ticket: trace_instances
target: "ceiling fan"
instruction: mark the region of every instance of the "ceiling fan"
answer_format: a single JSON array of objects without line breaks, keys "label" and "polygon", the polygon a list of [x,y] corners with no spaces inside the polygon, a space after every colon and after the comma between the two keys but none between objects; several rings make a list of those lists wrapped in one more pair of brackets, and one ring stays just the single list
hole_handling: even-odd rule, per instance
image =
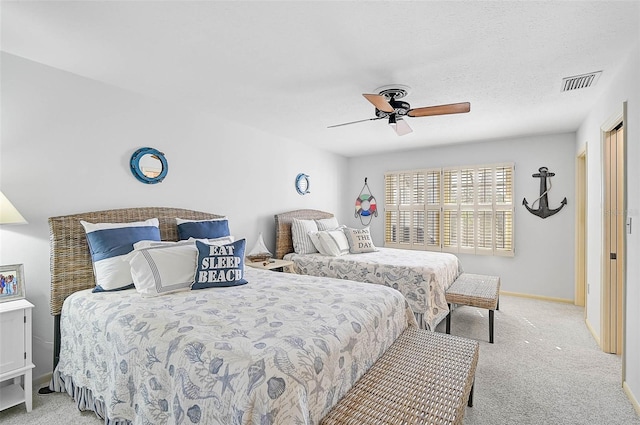
[{"label": "ceiling fan", "polygon": [[379,94],[362,94],[366,99],[375,106],[375,113],[376,117],[329,126],[328,128],[332,128],[362,122],[383,119],[387,118],[389,124],[396,132],[400,136],[405,135],[413,131],[404,119],[405,116],[414,117],[419,117],[463,113],[470,112],[470,103],[466,102],[425,107],[415,108],[411,108],[408,102],[398,100],[403,98],[408,94],[410,87],[403,85],[389,85],[375,89]]}]

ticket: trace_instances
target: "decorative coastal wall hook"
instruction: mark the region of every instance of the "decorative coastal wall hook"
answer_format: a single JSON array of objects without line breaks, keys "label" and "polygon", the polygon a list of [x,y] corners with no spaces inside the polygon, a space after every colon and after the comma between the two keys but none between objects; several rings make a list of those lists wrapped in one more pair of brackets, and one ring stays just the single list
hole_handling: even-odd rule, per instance
[{"label": "decorative coastal wall hook", "polygon": [[[367,183],[367,178],[365,177],[364,185],[360,193],[356,199],[355,206],[355,217],[360,218],[361,223],[365,226],[369,225],[373,217],[378,215],[377,206],[375,198],[371,193],[371,191]],[[363,222],[367,219],[365,219],[362,217],[368,218],[367,224]]]},{"label": "decorative coastal wall hook", "polygon": [[[551,190],[551,179],[556,173],[549,172],[547,167],[540,167],[539,172],[532,175],[535,178],[540,178],[540,196],[529,206],[526,198],[523,198],[523,204],[529,212],[544,219],[557,213],[567,204],[567,198],[565,197],[562,201],[560,207],[553,209],[549,209],[547,193]],[[537,209],[533,208],[538,201],[539,205]],[[549,182],[549,186],[547,188],[547,181]]]}]

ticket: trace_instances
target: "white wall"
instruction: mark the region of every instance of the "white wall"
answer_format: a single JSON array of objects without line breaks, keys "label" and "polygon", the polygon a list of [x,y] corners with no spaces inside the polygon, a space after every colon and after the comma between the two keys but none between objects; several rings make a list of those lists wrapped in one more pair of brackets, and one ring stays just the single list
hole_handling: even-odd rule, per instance
[{"label": "white wall", "polygon": [[[375,245],[384,246],[384,172],[391,171],[447,166],[487,164],[505,162],[515,162],[515,254],[514,258],[473,255],[458,255],[466,272],[496,275],[501,276],[501,289],[506,291],[567,300],[574,300],[574,228],[575,134],[571,133],[482,142],[353,158],[349,160],[347,203],[353,206],[366,176],[381,213],[370,223]],[[522,199],[526,198],[530,203],[539,196],[539,179],[531,177],[543,165],[556,174],[552,179],[552,188],[548,195],[550,208],[557,208],[565,196],[569,204],[553,217],[542,219],[529,213],[522,205]],[[351,216],[350,225],[361,226],[359,220]],[[401,144],[403,139],[399,138],[394,143]]]},{"label": "white wall", "polygon": [[625,101],[627,104],[627,119],[625,123],[627,158],[627,204],[626,217],[632,220],[632,233],[626,235],[627,260],[626,265],[626,288],[625,345],[626,355],[624,359],[626,374],[625,385],[635,400],[637,408],[640,394],[640,310],[638,306],[640,298],[640,211],[640,83],[637,78],[640,73],[640,45],[631,52],[627,61],[615,76],[612,82],[582,125],[577,133],[577,151],[583,150],[586,143],[588,163],[588,200],[587,245],[588,249],[587,278],[590,288],[587,298],[587,320],[599,339],[601,334],[600,326],[602,278],[601,262],[603,245],[602,240],[602,155],[601,126],[607,122],[621,110]]},{"label": "white wall", "polygon": [[[250,247],[255,242],[258,232],[263,232],[267,247],[273,248],[275,239],[273,214],[297,208],[313,208],[334,211],[340,211],[341,190],[346,177],[346,159],[287,140],[259,132],[241,123],[229,123],[176,106],[168,105],[17,57],[2,53],[2,109],[0,163],[0,188],[28,221],[29,225],[0,227],[0,264],[24,263],[28,299],[35,304],[34,319],[34,378],[51,372],[53,321],[49,311],[49,248],[48,217],[104,209],[145,206],[179,207],[228,215],[232,232],[237,238],[246,237]],[[166,154],[170,170],[167,177],[161,184],[146,185],[137,181],[130,172],[128,162],[133,152],[143,146],[155,147]],[[311,175],[310,194],[299,196],[294,187],[295,176],[301,172]]]}]

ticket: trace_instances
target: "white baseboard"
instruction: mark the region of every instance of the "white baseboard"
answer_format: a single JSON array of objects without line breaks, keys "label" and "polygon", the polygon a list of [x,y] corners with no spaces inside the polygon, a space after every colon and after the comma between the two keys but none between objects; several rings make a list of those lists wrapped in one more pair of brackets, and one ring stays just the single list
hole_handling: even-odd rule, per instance
[{"label": "white baseboard", "polygon": [[570,299],[567,299],[551,297],[536,295],[521,293],[500,290],[500,294],[525,298],[537,299],[540,300],[558,302],[563,303],[574,304],[574,300]]},{"label": "white baseboard", "polygon": [[624,382],[623,383],[623,389],[625,393],[626,394],[638,415],[640,415],[640,404],[637,399],[634,395],[630,387],[628,386],[626,381]]},{"label": "white baseboard", "polygon": [[594,329],[590,323],[588,319],[585,319],[585,324],[587,327],[587,328],[596,342],[599,348],[600,347],[601,348],[602,347],[600,339],[600,336],[596,333]]}]

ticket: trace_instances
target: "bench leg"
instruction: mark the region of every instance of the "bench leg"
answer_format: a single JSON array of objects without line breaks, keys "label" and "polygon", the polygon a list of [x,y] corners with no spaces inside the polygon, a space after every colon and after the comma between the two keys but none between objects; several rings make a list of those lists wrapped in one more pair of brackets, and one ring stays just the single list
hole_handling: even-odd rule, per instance
[{"label": "bench leg", "polygon": [[469,396],[467,405],[469,406],[467,407],[473,407],[473,398],[475,383],[475,379],[474,382],[472,385]]},{"label": "bench leg", "polygon": [[494,310],[489,310],[489,341],[490,343],[494,343]]},{"label": "bench leg", "polygon": [[446,317],[446,334],[450,334],[451,322],[451,304],[448,304],[449,310],[449,311]]}]

